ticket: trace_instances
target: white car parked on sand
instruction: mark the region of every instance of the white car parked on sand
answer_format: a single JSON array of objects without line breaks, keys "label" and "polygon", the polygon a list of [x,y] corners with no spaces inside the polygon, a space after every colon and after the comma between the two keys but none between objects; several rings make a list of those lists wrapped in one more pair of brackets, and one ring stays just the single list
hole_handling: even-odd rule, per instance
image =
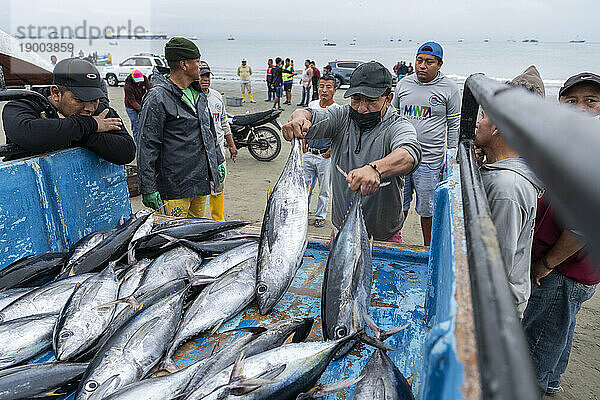
[{"label": "white car parked on sand", "polygon": [[167,63],[163,56],[146,53],[140,53],[127,58],[117,65],[107,66],[103,69],[102,74],[108,85],[113,86],[117,86],[120,82],[124,82],[127,77],[136,69],[140,70],[145,76],[149,76],[152,72],[154,66],[167,67]]}]

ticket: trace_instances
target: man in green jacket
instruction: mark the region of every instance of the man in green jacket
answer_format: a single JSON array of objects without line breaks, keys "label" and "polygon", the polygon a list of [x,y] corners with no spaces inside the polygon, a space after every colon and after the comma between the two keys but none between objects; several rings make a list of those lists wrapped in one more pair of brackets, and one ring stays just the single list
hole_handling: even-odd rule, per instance
[{"label": "man in green jacket", "polygon": [[150,78],[152,88],[144,98],[139,122],[138,177],[144,205],[157,209],[161,208],[164,200],[168,200],[164,207],[166,214],[181,217],[203,217],[200,211],[203,197],[211,192],[211,181],[216,188],[224,178],[224,158],[217,142],[216,132],[208,107],[208,101],[199,84],[200,62],[200,52],[194,43],[184,38],[173,38],[165,45],[165,54],[169,67],[168,73],[164,73],[156,69]]}]

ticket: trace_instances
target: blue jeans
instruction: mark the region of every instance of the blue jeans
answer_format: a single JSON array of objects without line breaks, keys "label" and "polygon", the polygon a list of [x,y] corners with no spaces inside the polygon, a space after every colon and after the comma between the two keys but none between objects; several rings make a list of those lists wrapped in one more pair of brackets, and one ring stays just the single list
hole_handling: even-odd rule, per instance
[{"label": "blue jeans", "polygon": [[302,90],[302,97],[301,104],[307,106],[311,99],[311,87],[304,87],[303,85]]},{"label": "blue jeans", "polygon": [[128,115],[131,122],[131,128],[134,140],[137,146],[138,123],[139,117],[139,113],[137,110],[130,108],[126,108],[126,111]]},{"label": "blue jeans", "polygon": [[426,218],[433,216],[433,205],[435,188],[440,181],[441,177],[443,162],[430,164],[421,163],[417,169],[412,173],[405,176],[405,183],[403,197],[403,211],[409,211],[412,200],[413,191],[416,196],[416,210],[419,215]]},{"label": "blue jeans", "polygon": [[317,155],[310,153],[303,153],[303,167],[304,169],[306,182],[308,186],[309,206],[310,208],[310,200],[312,192],[317,180],[319,181],[319,194],[315,218],[316,219],[324,220],[326,218],[330,195],[331,175],[331,158],[324,159],[321,155]]},{"label": "blue jeans", "polygon": [[540,388],[545,392],[553,392],[552,388],[559,388],[561,375],[566,370],[571,349],[576,320],[576,314],[580,310],[582,303],[592,297],[597,285],[584,285],[557,272],[553,272],[540,280],[541,287],[532,282],[532,291],[524,315],[522,323],[531,354]]}]

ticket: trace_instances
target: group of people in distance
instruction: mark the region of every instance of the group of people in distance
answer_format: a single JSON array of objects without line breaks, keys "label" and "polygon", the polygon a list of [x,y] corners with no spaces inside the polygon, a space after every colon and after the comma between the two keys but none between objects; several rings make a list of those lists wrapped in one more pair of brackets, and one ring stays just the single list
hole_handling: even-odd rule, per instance
[{"label": "group of people in distance", "polygon": [[[7,143],[14,143],[33,154],[76,146],[85,147],[114,164],[129,164],[137,154],[140,188],[144,205],[173,216],[202,217],[208,195],[213,219],[223,221],[223,187],[226,175],[225,142],[231,159],[235,162],[237,153],[226,118],[222,96],[211,88],[211,69],[201,58],[196,44],[184,38],[171,38],[165,47],[166,70],[155,69],[148,82],[135,73],[131,77],[127,107],[139,118],[135,142],[110,104],[97,69],[85,60],[69,59],[56,63],[52,86],[36,89],[45,99],[21,99],[6,103],[2,116]],[[455,83],[441,73],[444,54],[440,44],[428,41],[419,47],[415,58],[415,73],[400,79],[394,91],[391,72],[377,60],[361,64],[350,77],[350,87],[343,95],[351,101],[342,107],[333,101],[336,90],[334,78],[325,72],[316,80],[318,99],[308,102],[309,90],[305,94],[302,108],[295,110],[281,131],[286,140],[303,139],[306,180],[312,188],[319,181],[319,201],[314,225],[324,225],[331,183],[333,226],[339,229],[355,190],[364,195],[363,210],[367,232],[376,240],[402,242],[401,231],[414,193],[417,212],[420,216],[424,244],[430,245],[434,188],[440,182],[446,160],[455,159],[461,110],[461,92]],[[560,378],[568,363],[577,312],[593,294],[600,280],[599,263],[592,259],[576,226],[557,213],[541,182],[483,111],[477,124],[475,148],[492,218],[495,224],[507,278],[530,349],[541,392],[551,394],[561,391]],[[559,101],[587,112],[591,123],[600,113],[600,75],[583,72],[568,79],[559,90]],[[293,76],[289,61],[277,58],[267,81],[274,107],[278,106],[285,84],[284,73]],[[546,91],[538,70],[533,65],[509,83],[543,97]],[[348,174],[344,177],[333,168],[338,166]],[[313,68],[307,59],[305,72]],[[140,102],[138,90],[145,94]]]}]

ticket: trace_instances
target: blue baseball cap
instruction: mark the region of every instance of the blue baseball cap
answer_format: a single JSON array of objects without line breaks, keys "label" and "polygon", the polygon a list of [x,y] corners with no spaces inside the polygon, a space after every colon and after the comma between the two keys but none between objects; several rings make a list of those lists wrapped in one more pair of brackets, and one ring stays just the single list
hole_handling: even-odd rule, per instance
[{"label": "blue baseball cap", "polygon": [[440,44],[439,44],[435,42],[426,42],[420,46],[417,52],[417,55],[421,54],[425,54],[432,55],[438,57],[443,60],[443,50]]}]

